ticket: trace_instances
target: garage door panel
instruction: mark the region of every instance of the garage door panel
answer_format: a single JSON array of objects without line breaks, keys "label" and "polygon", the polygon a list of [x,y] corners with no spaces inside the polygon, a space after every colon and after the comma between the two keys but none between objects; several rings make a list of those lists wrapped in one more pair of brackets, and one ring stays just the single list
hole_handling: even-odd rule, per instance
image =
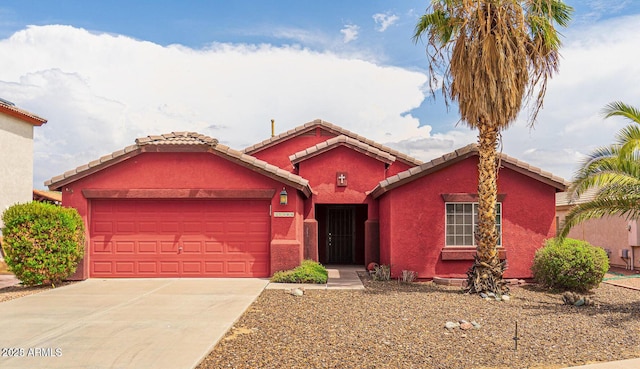
[{"label": "garage door panel", "polygon": [[140,221],[136,224],[138,224],[138,232],[141,233],[150,233],[154,234],[158,232],[158,226],[157,222],[153,221]]},{"label": "garage door panel", "polygon": [[110,242],[93,241],[91,244],[92,244],[92,252],[100,254],[102,254],[106,253],[111,254],[112,252],[112,243]]},{"label": "garage door panel", "polygon": [[112,262],[102,262],[98,261],[93,263],[93,271],[94,273],[103,274],[109,274],[109,275],[113,273]]},{"label": "garage door panel", "polygon": [[120,254],[133,254],[135,250],[135,242],[133,241],[116,241],[115,253]]},{"label": "garage door panel", "polygon": [[139,261],[138,264],[138,273],[141,274],[154,275],[158,273],[157,262],[153,261]]},{"label": "garage door panel", "polygon": [[139,241],[138,244],[138,252],[142,254],[148,253],[149,254],[153,254],[157,253],[157,242],[153,241]]},{"label": "garage door panel", "polygon": [[194,253],[201,254],[202,244],[201,242],[193,241],[185,241],[181,244],[183,244],[183,253]]},{"label": "garage door panel", "polygon": [[207,221],[206,223],[205,221],[205,232],[209,234],[215,235],[217,234],[222,235],[224,232],[224,224],[222,221],[216,222],[211,221]]},{"label": "garage door panel", "polygon": [[224,263],[220,261],[205,261],[204,264],[204,268],[205,273],[209,275],[216,276],[216,275],[220,276],[224,275]]},{"label": "garage door panel", "polygon": [[133,221],[118,221],[116,224],[116,233],[135,233],[136,231],[136,223]]},{"label": "garage door panel", "polygon": [[224,253],[224,243],[220,242],[205,241],[205,253],[216,254],[220,254]]},{"label": "garage door panel", "polygon": [[247,273],[247,263],[245,262],[228,262],[227,265],[227,269],[228,273],[232,275],[235,274],[243,274]]},{"label": "garage door panel", "polygon": [[183,271],[184,274],[190,274],[201,275],[202,273],[202,263],[198,261],[194,261],[196,262],[184,262],[182,263]]},{"label": "garage door panel", "polygon": [[160,269],[160,273],[166,275],[171,274],[178,275],[179,269],[179,265],[178,261],[160,261],[159,263]]},{"label": "garage door panel", "polygon": [[202,222],[183,222],[183,234],[194,234],[198,235],[202,233],[203,227],[203,226]]},{"label": "garage door panel", "polygon": [[132,261],[116,261],[115,264],[115,273],[130,274],[134,272],[135,263]]},{"label": "garage door panel", "polygon": [[91,225],[90,276],[95,277],[264,277],[269,276],[269,244],[270,222],[268,201],[162,200],[105,200],[92,200]]},{"label": "garage door panel", "polygon": [[109,234],[113,233],[113,223],[111,222],[107,222],[101,221],[103,222],[94,222],[92,228],[92,232],[96,234]]},{"label": "garage door panel", "polygon": [[171,241],[163,242],[161,240],[160,245],[160,254],[177,254],[177,245],[175,242]]},{"label": "garage door panel", "polygon": [[177,234],[180,230],[179,222],[178,221],[168,222],[165,221],[160,223],[160,226],[158,230],[158,233],[163,234]]}]

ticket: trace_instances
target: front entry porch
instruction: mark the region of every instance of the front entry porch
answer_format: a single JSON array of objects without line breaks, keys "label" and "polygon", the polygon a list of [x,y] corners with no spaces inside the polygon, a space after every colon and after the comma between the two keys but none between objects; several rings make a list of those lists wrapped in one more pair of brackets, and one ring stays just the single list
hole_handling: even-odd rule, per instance
[{"label": "front entry porch", "polygon": [[315,213],[318,224],[318,253],[319,261],[323,264],[364,265],[365,259],[365,222],[367,219],[367,205],[322,204],[318,204],[315,209]]}]

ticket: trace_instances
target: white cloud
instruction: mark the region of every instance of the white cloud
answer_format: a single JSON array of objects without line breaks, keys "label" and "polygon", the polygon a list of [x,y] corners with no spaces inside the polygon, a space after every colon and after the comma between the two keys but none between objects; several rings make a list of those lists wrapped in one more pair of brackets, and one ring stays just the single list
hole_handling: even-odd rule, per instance
[{"label": "white cloud", "polygon": [[430,126],[420,127],[417,119],[405,113],[419,106],[424,99],[423,86],[426,81],[424,74],[399,68],[382,66],[363,60],[338,56],[328,52],[316,52],[298,47],[275,47],[268,45],[248,45],[216,44],[200,51],[177,45],[166,47],[121,36],[93,33],[67,26],[28,27],[0,43],[0,54],[13,56],[3,60],[3,72],[0,78],[0,96],[14,102],[18,106],[48,119],[48,123],[35,129],[35,186],[42,189],[43,181],[111,152],[132,144],[137,137],[174,131],[195,131],[217,138],[233,148],[240,149],[270,137],[270,119],[276,119],[276,132],[282,132],[317,118],[326,120],[380,142],[397,141],[430,137]]},{"label": "white cloud", "polygon": [[377,13],[372,16],[375,22],[378,26],[376,29],[380,32],[383,32],[389,27],[395,23],[399,20],[399,16],[387,13]]},{"label": "white cloud", "polygon": [[[215,137],[231,147],[240,149],[267,138],[270,133],[270,119],[276,119],[276,132],[283,132],[318,117],[427,161],[475,141],[477,133],[463,126],[453,127],[458,118],[454,110],[450,115],[450,126],[436,130],[407,113],[424,104],[426,76],[422,73],[378,64],[363,56],[314,51],[299,46],[277,47],[270,45],[215,44],[205,49],[193,49],[176,45],[166,47],[121,36],[93,33],[67,26],[29,27],[0,42],[0,55],[12,55],[3,59],[0,80],[0,96],[50,121],[35,130],[35,187],[42,187],[44,180],[133,143],[137,137],[174,131],[195,131]],[[622,119],[602,119],[601,110],[608,102],[619,100],[640,107],[640,52],[636,39],[640,31],[640,16],[627,16],[578,26],[565,30],[560,73],[550,82],[544,108],[533,131],[526,126],[526,113],[504,133],[504,152],[569,180],[582,158],[596,147],[611,143],[617,130],[628,123]]]},{"label": "white cloud", "polygon": [[564,46],[561,50],[562,57],[559,74],[550,81],[544,107],[533,130],[529,129],[522,118],[504,133],[505,152],[569,180],[585,156],[597,147],[611,144],[617,131],[629,123],[623,119],[604,119],[601,113],[604,106],[610,102],[619,100],[635,106],[640,106],[640,58],[640,51],[637,47],[637,36],[640,32],[640,16],[617,18],[598,23],[571,28],[565,32]]},{"label": "white cloud", "polygon": [[343,26],[345,27],[339,31],[343,34],[343,41],[345,44],[355,40],[358,38],[359,28],[359,26],[350,24]]}]

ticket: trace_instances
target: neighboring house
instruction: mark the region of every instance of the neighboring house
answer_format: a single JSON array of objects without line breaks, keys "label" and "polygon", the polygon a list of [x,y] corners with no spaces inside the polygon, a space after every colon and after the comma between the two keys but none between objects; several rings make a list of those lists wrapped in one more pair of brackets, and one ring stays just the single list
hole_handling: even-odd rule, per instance
[{"label": "neighboring house", "polygon": [[[34,126],[40,126],[48,121],[18,107],[12,103],[0,98],[0,152],[2,156],[0,163],[0,214],[13,204],[30,202],[32,200],[33,178],[33,134]],[[0,218],[0,229],[3,223]]]},{"label": "neighboring house", "polygon": [[[629,220],[622,216],[607,216],[596,219],[591,219],[576,225],[570,231],[567,237],[586,241],[593,245],[604,248],[609,256],[610,265],[622,268],[634,270],[640,269],[640,228],[637,221]],[[566,192],[556,194],[556,222],[559,226],[563,223],[566,216],[573,206],[593,200],[596,190],[588,190],[577,199],[571,199]]]},{"label": "neighboring house", "polygon": [[44,202],[56,205],[62,205],[62,193],[58,191],[49,191],[33,189],[33,200],[35,201]]},{"label": "neighboring house", "polygon": [[[425,163],[324,121],[315,120],[239,152],[221,144],[215,139],[195,133],[180,132],[138,139],[135,144],[53,178],[45,183],[52,190],[63,191],[63,205],[75,207],[86,222],[88,246],[75,278],[102,277],[268,277],[276,271],[296,267],[305,257],[327,264],[347,264],[366,265],[373,261],[392,265],[394,276],[404,269],[417,271],[420,278],[462,276],[472,263],[477,202],[477,147],[472,145]],[[507,278],[528,278],[534,253],[555,231],[555,193],[566,189],[564,180],[502,154],[498,187],[500,204],[501,255],[509,260]]]}]

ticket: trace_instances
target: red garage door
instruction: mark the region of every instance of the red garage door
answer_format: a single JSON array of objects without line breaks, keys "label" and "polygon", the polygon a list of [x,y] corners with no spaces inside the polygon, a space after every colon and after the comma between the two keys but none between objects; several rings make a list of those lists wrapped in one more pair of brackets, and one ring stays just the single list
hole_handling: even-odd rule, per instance
[{"label": "red garage door", "polygon": [[90,277],[269,277],[269,236],[270,230],[269,201],[169,200],[120,200],[107,199],[91,201],[90,257]]}]

